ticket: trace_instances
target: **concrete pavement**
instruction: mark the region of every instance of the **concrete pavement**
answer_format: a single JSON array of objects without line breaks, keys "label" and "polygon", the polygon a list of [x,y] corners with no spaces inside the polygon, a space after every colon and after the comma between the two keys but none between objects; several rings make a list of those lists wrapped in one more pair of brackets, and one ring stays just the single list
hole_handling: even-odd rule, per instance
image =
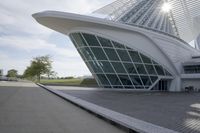
[{"label": "concrete pavement", "polygon": [[189,133],[200,133],[200,93],[176,93],[154,92],[140,92],[116,90],[109,89],[107,90],[77,87],[76,88],[72,87],[68,87],[50,86],[50,88],[63,92],[66,94],[99,106],[109,109],[134,118],[166,128],[176,131],[180,132]]},{"label": "concrete pavement", "polygon": [[125,131],[123,131],[85,111],[81,109],[51,93],[31,83],[13,82],[0,82],[0,133],[121,133]]}]

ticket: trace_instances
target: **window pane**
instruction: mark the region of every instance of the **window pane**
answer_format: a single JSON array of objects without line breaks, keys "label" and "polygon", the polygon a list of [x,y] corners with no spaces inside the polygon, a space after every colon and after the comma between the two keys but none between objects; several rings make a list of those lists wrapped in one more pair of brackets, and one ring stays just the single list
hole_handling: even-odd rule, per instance
[{"label": "window pane", "polygon": [[126,50],[117,50],[118,53],[122,61],[132,62],[131,61],[131,60]]},{"label": "window pane", "polygon": [[80,50],[82,49],[77,48],[78,53],[80,54],[83,60],[86,60],[88,59],[85,59],[85,57],[83,51]]},{"label": "window pane", "polygon": [[107,86],[105,85],[102,87],[107,88],[113,88],[111,86]]},{"label": "window pane", "polygon": [[168,76],[172,76],[168,71],[164,69],[166,75]]},{"label": "window pane", "polygon": [[123,86],[121,85],[117,85],[119,86],[113,86],[113,88],[123,88]]},{"label": "window pane", "polygon": [[130,89],[135,89],[134,86],[125,86],[125,88]]},{"label": "window pane", "polygon": [[151,84],[150,78],[147,76],[141,76],[141,80],[142,79],[144,85],[146,86],[150,86]]},{"label": "window pane", "polygon": [[126,46],[126,50],[127,49],[131,50],[131,48]]},{"label": "window pane", "polygon": [[161,67],[163,66],[155,65],[155,68],[159,76],[160,75],[165,75],[164,72],[163,68]]},{"label": "window pane", "polygon": [[71,41],[73,42],[73,43],[76,48],[79,47],[78,45],[75,41],[71,33],[70,36],[69,36]]},{"label": "window pane", "polygon": [[108,74],[107,76],[112,85],[121,85],[120,81],[117,76],[118,75],[112,75]]},{"label": "window pane", "polygon": [[103,48],[91,48],[91,49],[95,56],[97,60],[107,60],[107,59],[102,49]]},{"label": "window pane", "polygon": [[108,57],[112,62],[112,60],[115,61],[120,61],[115,50],[114,49],[110,49],[106,48],[104,49]]},{"label": "window pane", "polygon": [[141,56],[144,63],[148,63],[152,64],[151,59],[146,56],[142,54],[139,55]]},{"label": "window pane", "polygon": [[89,48],[85,48],[87,47],[83,48],[80,48],[80,52],[83,53],[87,61],[88,60],[95,60],[96,59],[93,55]]},{"label": "window pane", "polygon": [[145,89],[144,86],[139,85],[134,87],[137,89]]},{"label": "window pane", "polygon": [[103,47],[113,47],[110,41],[110,40],[100,37],[98,37],[98,38],[100,42]]},{"label": "window pane", "polygon": [[135,62],[142,63],[142,62],[138,53],[139,52],[133,51],[129,51],[129,53],[134,63]]},{"label": "window pane", "polygon": [[132,63],[124,63],[124,65],[128,73],[132,74],[136,74],[137,73],[135,69],[135,68]]},{"label": "window pane", "polygon": [[95,36],[90,34],[83,33],[83,35],[87,42],[89,46],[100,46],[100,45]]},{"label": "window pane", "polygon": [[86,43],[82,37],[80,33],[73,33],[72,35],[75,40],[77,42],[77,46],[78,44],[80,48],[82,46],[87,46]]},{"label": "window pane", "polygon": [[126,73],[125,69],[124,68],[121,63],[117,62],[112,62],[112,64],[117,73]]},{"label": "window pane", "polygon": [[135,76],[134,74],[134,76],[132,75],[130,76],[133,83],[133,84],[137,86],[137,85],[141,85],[139,86],[143,85],[141,80],[140,80],[139,76]]},{"label": "window pane", "polygon": [[152,82],[154,83],[158,78],[159,77],[154,76],[150,76]]},{"label": "window pane", "polygon": [[97,74],[97,76],[100,81],[102,85],[110,85],[107,78],[106,79],[105,75],[101,74]]},{"label": "window pane", "polygon": [[137,70],[139,74],[146,74],[146,72],[143,64],[135,64]]},{"label": "window pane", "polygon": [[118,75],[123,85],[132,85],[132,84],[128,76],[126,75]]},{"label": "window pane", "polygon": [[114,73],[114,71],[110,63],[105,61],[101,61],[100,63],[102,68],[105,73]]},{"label": "window pane", "polygon": [[90,61],[89,63],[95,73],[102,73],[101,67],[99,63],[95,61]]},{"label": "window pane", "polygon": [[157,64],[158,66],[158,63],[152,60],[153,65],[154,64]]},{"label": "window pane", "polygon": [[154,65],[145,65],[149,74],[152,75],[157,75],[153,66]]},{"label": "window pane", "polygon": [[121,44],[113,41],[112,42],[115,48],[118,48],[125,49],[124,45]]}]

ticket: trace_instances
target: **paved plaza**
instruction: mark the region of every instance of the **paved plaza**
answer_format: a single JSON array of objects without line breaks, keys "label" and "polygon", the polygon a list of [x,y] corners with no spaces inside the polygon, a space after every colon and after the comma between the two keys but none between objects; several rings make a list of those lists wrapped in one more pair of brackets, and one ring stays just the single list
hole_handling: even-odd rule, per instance
[{"label": "paved plaza", "polygon": [[14,82],[0,82],[0,133],[122,133],[123,131],[108,123],[103,120],[98,118],[91,114],[51,93],[39,87],[32,83]]},{"label": "paved plaza", "polygon": [[189,133],[200,133],[200,93],[179,93],[157,92],[143,92],[112,90],[106,90],[94,88],[69,87],[64,87],[50,86],[50,88],[54,89],[59,90],[65,93],[84,100],[120,113],[148,122],[153,124],[180,132]]}]

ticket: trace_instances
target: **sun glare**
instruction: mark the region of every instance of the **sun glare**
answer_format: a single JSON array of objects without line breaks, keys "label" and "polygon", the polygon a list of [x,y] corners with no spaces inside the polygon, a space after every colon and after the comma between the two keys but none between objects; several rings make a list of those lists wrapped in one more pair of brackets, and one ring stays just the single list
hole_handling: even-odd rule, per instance
[{"label": "sun glare", "polygon": [[162,7],[162,11],[168,13],[171,9],[171,5],[168,3],[164,3]]}]

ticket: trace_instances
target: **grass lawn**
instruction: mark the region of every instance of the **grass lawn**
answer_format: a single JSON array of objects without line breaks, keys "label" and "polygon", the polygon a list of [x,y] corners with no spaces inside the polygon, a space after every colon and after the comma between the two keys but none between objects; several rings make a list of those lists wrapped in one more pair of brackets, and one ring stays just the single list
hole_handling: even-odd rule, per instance
[{"label": "grass lawn", "polygon": [[89,86],[87,87],[92,86],[97,86],[97,84],[95,80],[93,79],[84,79],[84,80],[79,78],[75,78],[73,79],[43,79],[41,80],[41,84],[50,85],[57,85],[72,86]]}]

